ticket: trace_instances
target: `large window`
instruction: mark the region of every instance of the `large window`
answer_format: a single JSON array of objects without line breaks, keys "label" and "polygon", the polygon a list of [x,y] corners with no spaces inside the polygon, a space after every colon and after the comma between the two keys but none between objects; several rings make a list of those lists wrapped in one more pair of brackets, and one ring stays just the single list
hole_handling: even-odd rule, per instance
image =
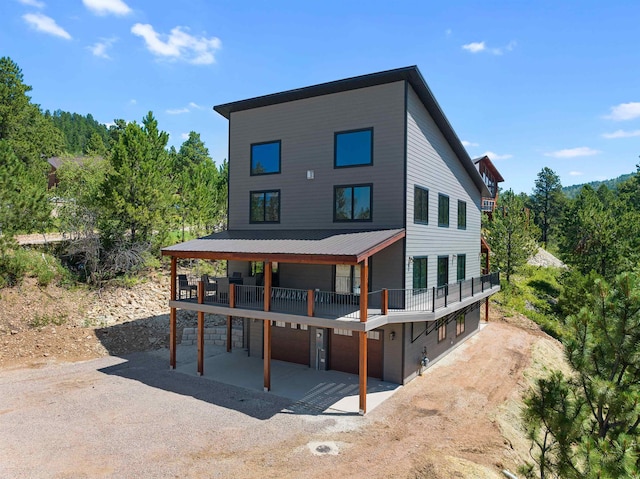
[{"label": "large window", "polygon": [[281,167],[281,141],[272,141],[274,142],[256,143],[251,145],[251,175],[259,175],[280,173]]},{"label": "large window", "polygon": [[373,128],[335,133],[334,148],[334,164],[335,168],[368,165],[373,165]]},{"label": "large window", "polygon": [[423,289],[427,287],[427,258],[423,257],[419,258],[415,257],[413,260],[413,289]]},{"label": "large window", "polygon": [[466,213],[466,206],[467,206],[466,202],[459,200],[458,203],[458,229],[466,229],[466,222],[467,218]]},{"label": "large window", "polygon": [[366,185],[340,186],[334,187],[334,221],[370,221],[372,218],[372,184]]},{"label": "large window", "polygon": [[448,278],[449,274],[448,269],[448,256],[439,256],[437,262],[437,286],[440,287],[446,285],[448,282]]},{"label": "large window", "polygon": [[461,254],[457,256],[457,281],[464,281],[466,276],[466,256],[465,254]]},{"label": "large window", "polygon": [[414,222],[417,223],[428,224],[428,199],[429,191],[426,189],[415,185],[414,192]]},{"label": "large window", "polygon": [[438,199],[438,226],[443,227],[449,227],[449,197],[443,194],[439,194]]},{"label": "large window", "polygon": [[335,268],[335,292],[345,294],[358,294],[360,293],[361,265],[342,265],[338,264]]},{"label": "large window", "polygon": [[250,192],[250,223],[280,223],[280,190],[274,190],[272,191],[254,191]]}]

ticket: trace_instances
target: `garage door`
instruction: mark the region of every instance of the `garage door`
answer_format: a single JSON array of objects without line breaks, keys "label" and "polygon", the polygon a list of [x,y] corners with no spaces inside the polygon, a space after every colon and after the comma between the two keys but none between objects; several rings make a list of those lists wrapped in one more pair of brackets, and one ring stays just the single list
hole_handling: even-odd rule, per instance
[{"label": "garage door", "polygon": [[285,361],[307,365],[307,367],[310,363],[310,338],[308,329],[304,325],[274,321],[271,329],[272,343],[272,359]]},{"label": "garage door", "polygon": [[[330,368],[336,370],[354,374],[359,374],[359,333],[347,330],[333,329],[331,334],[330,353]],[[383,375],[383,350],[382,346],[383,340],[383,331],[374,330],[368,333],[367,356],[367,375],[371,377],[382,379]]]}]

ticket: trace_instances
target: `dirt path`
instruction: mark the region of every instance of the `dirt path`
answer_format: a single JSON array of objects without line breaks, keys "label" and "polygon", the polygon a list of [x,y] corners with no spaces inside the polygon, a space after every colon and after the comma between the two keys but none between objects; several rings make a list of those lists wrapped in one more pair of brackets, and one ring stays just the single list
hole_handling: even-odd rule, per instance
[{"label": "dirt path", "polygon": [[[362,478],[387,477],[430,478],[474,477],[500,478],[502,467],[514,471],[527,456],[528,447],[518,426],[519,399],[533,375],[562,363],[560,346],[537,330],[494,321],[453,352],[365,417],[321,417],[310,411],[287,412],[285,400],[223,385],[203,392],[197,378],[166,371],[166,357],[148,353],[150,363],[144,373],[151,379],[143,383],[107,371],[119,359],[110,357],[82,363],[48,365],[40,369],[17,369],[0,372],[0,477],[182,477],[311,478],[344,477]],[[337,454],[314,455],[309,443],[329,444]]]}]

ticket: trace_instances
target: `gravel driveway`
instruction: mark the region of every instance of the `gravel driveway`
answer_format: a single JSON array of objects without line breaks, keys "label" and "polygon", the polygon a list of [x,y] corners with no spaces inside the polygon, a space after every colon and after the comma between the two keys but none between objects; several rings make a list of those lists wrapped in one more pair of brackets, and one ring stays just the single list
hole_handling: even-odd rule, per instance
[{"label": "gravel driveway", "polygon": [[[313,432],[323,425],[334,424],[334,419],[323,419],[303,410],[291,411],[289,400],[213,382],[213,387],[203,388],[200,378],[169,371],[166,358],[154,353],[139,353],[128,357],[128,362],[116,357],[108,357],[81,363],[52,365],[41,369],[0,372],[0,477],[7,478],[164,477],[237,477],[237,460],[244,452],[270,444],[284,442],[296,435]],[[200,474],[193,463],[202,450],[211,456],[212,450],[221,458]],[[144,377],[145,383],[136,379]]]}]

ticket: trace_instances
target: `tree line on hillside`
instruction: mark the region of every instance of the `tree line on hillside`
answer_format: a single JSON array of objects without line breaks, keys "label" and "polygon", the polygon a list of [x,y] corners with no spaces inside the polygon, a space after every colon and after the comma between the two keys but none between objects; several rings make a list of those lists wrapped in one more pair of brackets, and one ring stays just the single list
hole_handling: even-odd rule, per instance
[{"label": "tree line on hillside", "polygon": [[[185,238],[185,234],[201,234],[221,228],[225,222],[227,189],[227,163],[216,166],[198,133],[192,131],[179,149],[168,146],[169,135],[160,129],[151,111],[138,123],[118,119],[108,129],[91,117],[59,111],[45,113],[27,96],[32,87],[25,85],[21,69],[9,57],[0,60],[0,274],[6,276],[10,257],[16,246],[13,237],[19,233],[43,232],[54,228],[72,237],[68,251],[90,282],[98,282],[118,274],[134,270],[142,264],[147,254],[156,252],[170,241],[171,231],[178,232],[174,240]],[[54,190],[47,190],[48,159],[57,156],[64,160],[56,172],[59,183]],[[81,160],[72,160],[81,154]]]},{"label": "tree line on hillside", "polygon": [[612,190],[602,183],[597,189],[585,184],[573,199],[564,196],[558,176],[550,168],[544,168],[537,177],[532,195],[515,194],[510,190],[501,194],[492,220],[484,224],[484,231],[495,257],[494,265],[505,272],[507,294],[514,286],[507,284],[540,243],[553,249],[570,268],[561,277],[562,291],[554,308],[557,312],[555,334],[563,343],[572,372],[566,375],[557,371],[537,381],[525,399],[524,424],[531,443],[532,462],[521,470],[527,477],[552,478],[606,478],[639,477],[640,463],[640,174],[633,175]]}]

